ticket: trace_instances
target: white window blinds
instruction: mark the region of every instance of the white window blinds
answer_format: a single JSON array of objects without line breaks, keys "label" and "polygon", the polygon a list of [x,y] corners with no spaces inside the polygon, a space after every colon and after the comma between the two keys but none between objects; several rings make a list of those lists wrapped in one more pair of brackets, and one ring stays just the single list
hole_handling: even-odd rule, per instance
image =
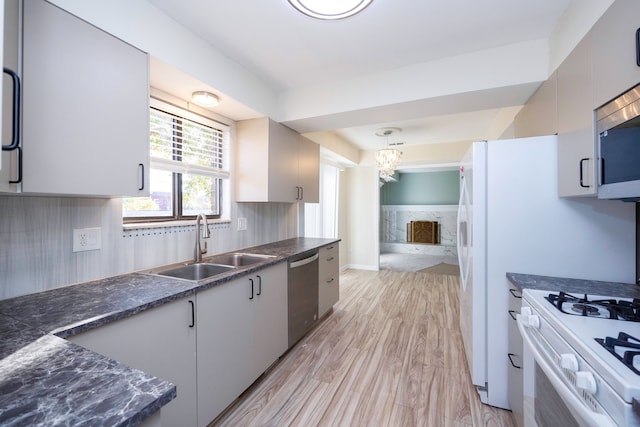
[{"label": "white window blinds", "polygon": [[150,144],[151,168],[178,173],[202,175],[218,178],[228,178],[230,174],[228,165],[229,127],[209,119],[177,109],[170,105],[156,100],[152,100],[150,112]]}]

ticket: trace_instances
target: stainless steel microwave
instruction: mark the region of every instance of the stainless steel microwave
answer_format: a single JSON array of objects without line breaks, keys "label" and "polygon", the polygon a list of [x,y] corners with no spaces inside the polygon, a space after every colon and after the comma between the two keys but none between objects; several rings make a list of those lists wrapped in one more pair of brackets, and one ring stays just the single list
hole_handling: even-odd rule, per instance
[{"label": "stainless steel microwave", "polygon": [[605,199],[619,199],[627,201],[640,201],[640,84],[627,92],[596,110],[597,130],[599,137],[599,150],[600,166],[598,198]]}]

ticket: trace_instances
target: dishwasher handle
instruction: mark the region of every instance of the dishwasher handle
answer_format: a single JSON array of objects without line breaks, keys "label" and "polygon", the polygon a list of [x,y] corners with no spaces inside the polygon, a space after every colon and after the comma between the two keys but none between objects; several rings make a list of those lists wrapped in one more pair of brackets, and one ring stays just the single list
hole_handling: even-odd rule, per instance
[{"label": "dishwasher handle", "polygon": [[291,269],[303,266],[313,262],[317,260],[319,257],[318,253],[315,253],[315,254],[311,256],[298,261],[292,262],[290,262],[289,267]]}]

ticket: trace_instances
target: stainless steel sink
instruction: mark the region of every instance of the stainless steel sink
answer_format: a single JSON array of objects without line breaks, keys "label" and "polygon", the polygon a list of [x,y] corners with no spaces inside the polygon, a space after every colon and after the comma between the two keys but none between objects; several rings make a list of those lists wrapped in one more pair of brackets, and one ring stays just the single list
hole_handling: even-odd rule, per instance
[{"label": "stainless steel sink", "polygon": [[228,253],[226,254],[215,255],[207,258],[207,262],[229,266],[237,267],[241,267],[263,262],[276,257],[272,255],[241,253]]},{"label": "stainless steel sink", "polygon": [[213,277],[226,272],[235,268],[234,266],[228,265],[223,265],[212,263],[194,263],[166,269],[158,269],[149,271],[146,273],[157,275],[171,277],[193,281],[197,281]]}]

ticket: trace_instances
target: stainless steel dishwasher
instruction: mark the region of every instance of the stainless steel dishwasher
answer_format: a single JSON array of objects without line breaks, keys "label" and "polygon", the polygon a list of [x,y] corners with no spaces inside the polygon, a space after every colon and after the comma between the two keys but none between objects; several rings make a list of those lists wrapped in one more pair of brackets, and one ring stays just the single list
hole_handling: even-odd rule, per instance
[{"label": "stainless steel dishwasher", "polygon": [[312,328],[318,317],[318,251],[307,252],[288,261],[288,344],[290,348],[297,342]]}]

